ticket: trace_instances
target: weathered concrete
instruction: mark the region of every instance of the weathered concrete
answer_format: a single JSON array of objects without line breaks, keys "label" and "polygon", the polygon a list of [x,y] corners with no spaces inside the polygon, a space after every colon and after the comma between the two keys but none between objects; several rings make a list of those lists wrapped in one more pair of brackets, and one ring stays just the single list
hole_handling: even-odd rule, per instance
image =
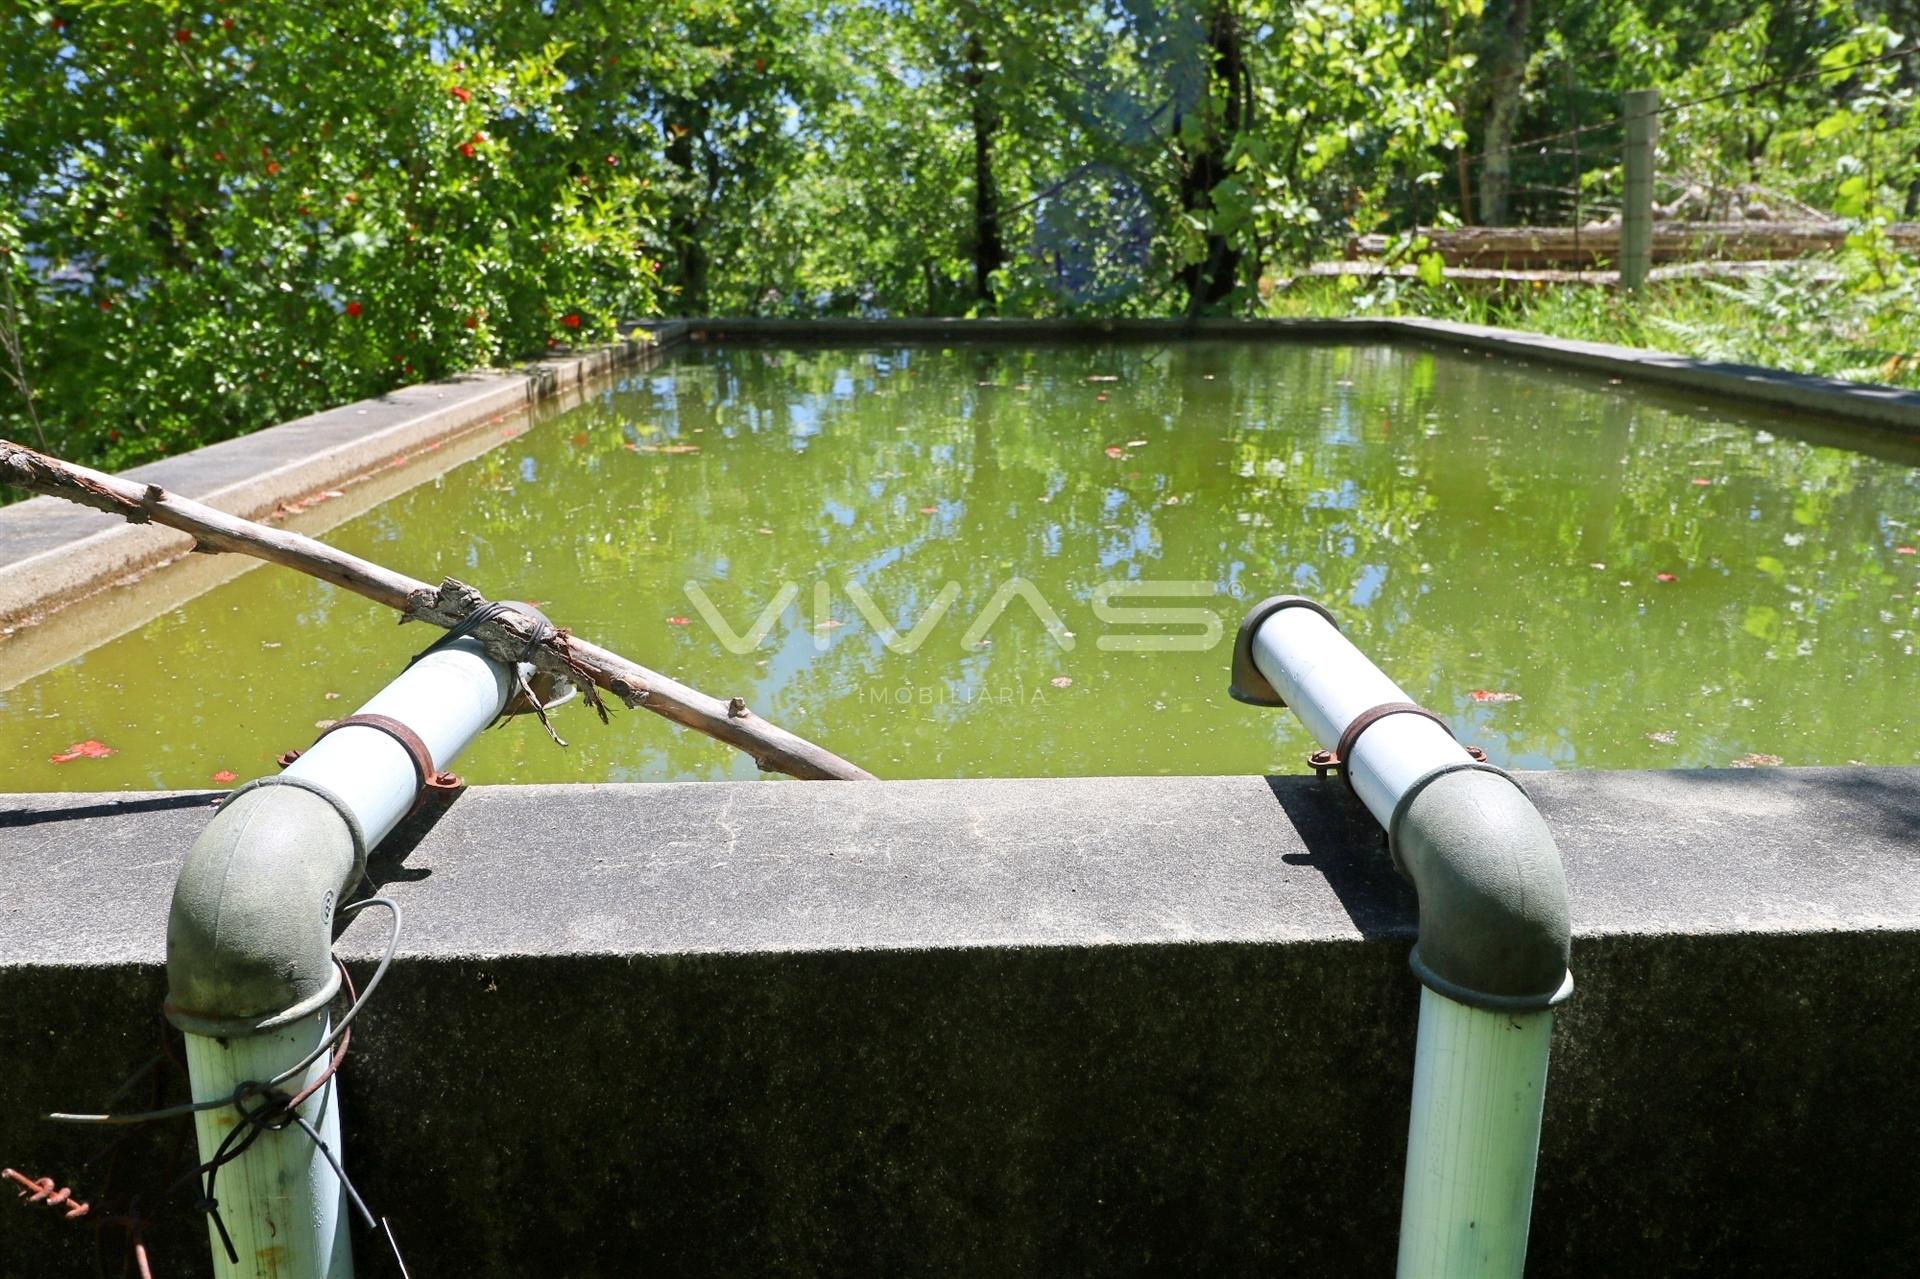
[{"label": "weathered concrete", "polygon": [[[400,962],[366,1019],[345,1077],[350,1168],[375,1209],[391,1216],[414,1275],[705,1273],[1385,1273],[1391,1266],[1417,992],[1404,963],[1413,913],[1367,818],[1332,781],[1207,779],[478,788],[374,862],[375,877],[409,912]],[[1560,840],[1574,903],[1576,996],[1558,1019],[1532,1250],[1537,1274],[1892,1273],[1920,1233],[1920,1102],[1905,1084],[1920,1031],[1920,769],[1527,775],[1525,780]],[[97,1142],[31,1120],[45,1108],[94,1104],[154,1043],[166,903],[178,859],[209,816],[205,795],[0,797],[0,1161],[99,1185],[79,1161]],[[0,1273],[55,1274],[80,1266],[85,1233],[17,1213],[0,1215]],[[182,1195],[155,1239],[172,1271],[199,1265],[204,1241]],[[342,941],[363,976],[383,933],[371,917]]]},{"label": "weathered concrete", "polygon": [[[129,470],[125,478],[155,484],[250,520],[388,465],[393,461],[557,397],[612,369],[680,341],[685,329],[677,325],[656,326],[625,341],[507,372],[481,372],[441,382],[404,387],[378,398],[345,405]],[[156,525],[141,526],[55,498],[41,497],[0,508],[0,628],[103,587],[115,580],[190,551],[191,537]]]}]

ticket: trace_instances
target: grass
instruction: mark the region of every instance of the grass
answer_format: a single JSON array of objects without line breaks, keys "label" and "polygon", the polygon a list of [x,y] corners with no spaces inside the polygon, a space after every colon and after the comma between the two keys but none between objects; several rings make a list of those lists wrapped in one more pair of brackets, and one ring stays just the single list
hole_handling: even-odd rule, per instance
[{"label": "grass", "polygon": [[1871,271],[1845,259],[1809,259],[1739,281],[1680,280],[1651,283],[1637,295],[1595,285],[1484,284],[1446,281],[1437,286],[1407,278],[1302,277],[1270,294],[1266,313],[1276,316],[1404,315],[1500,326],[1562,337],[1667,351],[1697,358],[1742,362],[1855,381],[1920,389],[1920,272],[1911,264],[1896,264],[1898,271]]}]

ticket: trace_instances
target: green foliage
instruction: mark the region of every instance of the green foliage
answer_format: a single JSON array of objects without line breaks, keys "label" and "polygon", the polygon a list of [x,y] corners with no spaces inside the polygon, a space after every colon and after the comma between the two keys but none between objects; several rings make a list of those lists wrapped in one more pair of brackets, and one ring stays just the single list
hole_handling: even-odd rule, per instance
[{"label": "green foliage", "polygon": [[[1920,36],[1914,0],[1586,0],[1536,0],[1515,35],[1513,0],[631,0],[198,0],[186,5],[103,0],[12,8],[0,21],[0,248],[16,304],[0,320],[19,336],[19,380],[32,387],[53,448],[118,467],[391,387],[608,335],[615,321],[663,313],[1030,315],[1245,314],[1300,306],[1299,290],[1268,300],[1276,279],[1365,232],[1387,232],[1414,279],[1320,291],[1341,308],[1472,310],[1594,328],[1596,336],[1753,352],[1857,372],[1911,353],[1912,272],[1891,249],[1884,224],[1920,215],[1920,58],[1894,56]],[[1620,94],[1644,86],[1663,90],[1659,200],[1685,216],[1838,215],[1853,231],[1837,261],[1733,287],[1676,286],[1645,302],[1595,301],[1583,291],[1491,303],[1454,292],[1421,229],[1472,220],[1497,84],[1513,85],[1510,210],[1550,225],[1608,216],[1617,204]],[[32,436],[25,397],[0,386],[0,431]]]},{"label": "green foliage", "polygon": [[652,309],[657,293],[647,238],[660,202],[612,144],[580,127],[563,65],[571,46],[560,38],[520,39],[498,19],[512,4],[292,0],[180,10],[138,3],[14,11],[0,23],[0,233],[21,301],[20,329],[51,445],[64,453],[119,467],[324,406],[612,330],[613,320]]}]

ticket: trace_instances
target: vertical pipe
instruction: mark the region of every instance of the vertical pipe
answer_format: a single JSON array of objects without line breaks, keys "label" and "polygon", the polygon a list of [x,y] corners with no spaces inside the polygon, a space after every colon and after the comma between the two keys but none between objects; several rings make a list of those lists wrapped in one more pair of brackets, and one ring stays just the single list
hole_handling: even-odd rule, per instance
[{"label": "vertical pipe", "polygon": [[[265,1279],[291,1276],[351,1279],[353,1273],[343,1187],[312,1140],[296,1125],[261,1133],[243,1155],[217,1169],[212,1198],[239,1260],[231,1260],[210,1212],[207,1229],[217,1279]],[[321,1040],[329,1023],[324,1010],[284,1026],[256,1035],[217,1038],[188,1033],[184,1036],[193,1100],[207,1101],[228,1098],[243,1081],[270,1079],[298,1062]],[[330,1080],[298,1109],[337,1155],[340,1149],[340,1122],[335,1080]],[[231,1106],[197,1112],[195,1123],[201,1162],[210,1161],[240,1118]],[[328,1065],[325,1053],[301,1078],[283,1085],[290,1094],[301,1090]]]},{"label": "vertical pipe", "polygon": [[1620,284],[1635,291],[1645,283],[1651,266],[1653,186],[1660,91],[1649,89],[1628,92],[1623,99],[1626,136],[1624,159],[1624,191],[1620,245]]},{"label": "vertical pipe", "polygon": [[1519,1279],[1524,1269],[1541,1124],[1552,1017],[1551,1011],[1507,1012],[1468,1007],[1428,989],[1422,990],[1397,1271],[1405,1279]]},{"label": "vertical pipe", "polygon": [[[196,1101],[226,1100],[242,1083],[268,1081],[297,1064],[324,1039],[332,975],[326,956],[335,906],[360,878],[356,858],[379,843],[413,807],[421,780],[408,749],[380,729],[352,724],[322,738],[277,779],[293,785],[262,785],[237,797],[202,835],[181,871],[169,924],[169,1014],[185,1033],[192,1094]],[[215,1272],[222,1279],[352,1279],[344,1187],[314,1140],[297,1125],[259,1132],[243,1152],[215,1170],[213,1199],[238,1259],[232,1259],[210,1213],[208,1226]],[[460,639],[419,659],[360,709],[404,723],[422,742],[436,768],[443,768],[503,710],[511,692],[511,668],[487,658],[475,640]],[[299,1109],[337,1159],[341,1157],[337,1081],[331,1078]],[[210,1161],[242,1116],[230,1105],[195,1114],[201,1162]],[[302,1091],[328,1065],[325,1053],[303,1075],[280,1086],[287,1097]]]}]

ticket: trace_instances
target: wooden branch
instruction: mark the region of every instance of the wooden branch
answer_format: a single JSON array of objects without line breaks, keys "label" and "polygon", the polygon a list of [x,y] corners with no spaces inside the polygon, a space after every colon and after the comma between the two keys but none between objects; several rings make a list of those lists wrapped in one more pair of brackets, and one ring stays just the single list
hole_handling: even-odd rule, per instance
[{"label": "wooden branch", "polygon": [[[449,578],[437,588],[302,535],[236,517],[149,484],[145,486],[66,462],[6,440],[0,440],[0,481],[118,515],[132,523],[157,523],[192,535],[198,551],[240,553],[292,568],[399,611],[401,622],[420,620],[451,629],[487,600],[476,589]],[[471,634],[495,660],[529,661],[537,670],[574,684],[605,721],[608,713],[594,689],[607,690],[630,708],[643,708],[747,752],[760,768],[808,780],[874,780],[872,775],[829,751],[756,716],[741,699],[719,700],[562,630],[528,651],[536,636],[534,622],[518,613],[480,624]]]}]

